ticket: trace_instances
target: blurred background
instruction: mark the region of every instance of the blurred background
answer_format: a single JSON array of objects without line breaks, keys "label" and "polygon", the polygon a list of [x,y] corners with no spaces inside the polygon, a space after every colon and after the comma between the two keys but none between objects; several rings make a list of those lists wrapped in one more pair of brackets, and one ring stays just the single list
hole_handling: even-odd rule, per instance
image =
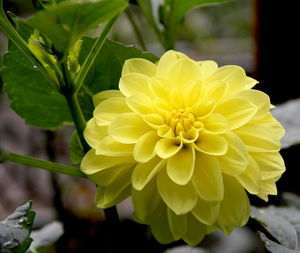
[{"label": "blurred background", "polygon": [[[231,2],[194,9],[187,14],[181,27],[175,49],[184,52],[194,59],[202,60],[211,59],[216,61],[221,65],[232,64],[242,66],[250,76],[261,82],[256,88],[269,93],[273,104],[278,104],[299,96],[295,75],[298,67],[294,60],[298,51],[299,39],[295,35],[297,20],[296,9],[291,5],[284,5],[280,0],[236,0]],[[102,211],[94,207],[93,197],[95,189],[94,185],[86,180],[54,174],[36,169],[9,163],[0,164],[0,221],[10,213],[19,205],[31,199],[33,203],[33,208],[37,213],[34,227],[38,228],[54,220],[63,221],[65,233],[56,244],[47,250],[47,252],[96,252],[92,249],[98,248],[97,252],[105,252],[105,245],[99,244],[99,238],[105,238],[107,226]],[[46,131],[25,125],[22,119],[11,110],[6,95],[2,92],[0,83],[0,145],[11,151],[61,163],[69,164],[68,142],[73,128],[69,126],[54,132]],[[118,206],[122,222],[117,232],[120,236],[122,246],[132,248],[132,252],[164,252],[168,247],[183,244],[179,241],[173,245],[159,245],[152,239],[146,226],[136,224],[130,221],[131,209],[130,201],[128,200]],[[207,237],[201,245],[207,252],[218,253],[237,253],[266,252],[252,230],[257,225],[250,223],[248,228],[237,230],[229,238],[217,233]],[[290,191],[299,194],[300,190],[297,184],[298,173],[295,165],[300,146],[294,146],[282,151],[288,169],[278,185],[280,191]],[[129,10],[141,31],[145,41],[147,50],[159,56],[164,52],[155,35],[137,6],[133,4]],[[140,47],[127,16],[125,14],[121,16],[110,35],[110,39]],[[31,0],[5,0],[4,5],[5,9],[24,17],[32,14]],[[7,42],[4,35],[0,32],[0,54],[3,55],[7,49]],[[272,197],[270,202],[274,204],[280,203],[280,196]],[[265,205],[265,203],[253,198],[254,205]],[[153,1],[155,7],[161,1]]]}]

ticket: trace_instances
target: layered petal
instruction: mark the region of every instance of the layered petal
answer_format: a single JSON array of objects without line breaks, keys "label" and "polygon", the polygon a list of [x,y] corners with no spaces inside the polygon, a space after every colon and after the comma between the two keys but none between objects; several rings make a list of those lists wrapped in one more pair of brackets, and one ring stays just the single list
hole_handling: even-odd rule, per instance
[{"label": "layered petal", "polygon": [[89,145],[91,147],[95,149],[98,147],[101,140],[107,136],[108,132],[108,127],[106,126],[98,126],[94,118],[91,118],[87,123],[86,127],[84,131],[84,137],[87,142]]},{"label": "layered petal", "polygon": [[110,125],[108,129],[108,132],[110,136],[111,136],[117,141],[128,144],[137,142],[139,138],[151,129],[144,121],[140,116],[134,113],[123,113],[113,120]]},{"label": "layered petal", "polygon": [[129,73],[139,73],[147,76],[150,77],[154,76],[156,73],[157,66],[153,63],[145,59],[139,58],[133,58],[126,60],[123,66],[122,71],[122,76],[123,76]]},{"label": "layered petal", "polygon": [[197,203],[194,208],[193,207],[192,213],[197,219],[199,221],[206,225],[211,225],[215,223],[219,215],[220,205],[220,201],[206,201],[199,198]]},{"label": "layered petal", "polygon": [[172,180],[177,184],[182,185],[186,185],[190,180],[192,176],[194,171],[195,155],[195,151],[192,145],[184,145],[182,149],[177,153],[173,156],[168,159],[166,170],[167,168],[167,173],[171,180]]},{"label": "layered petal", "polygon": [[150,94],[150,91],[148,86],[150,78],[147,76],[142,74],[136,73],[129,73],[127,74],[122,76],[119,82],[119,88],[123,95],[126,96],[130,96],[135,94],[136,93]]},{"label": "layered petal", "polygon": [[203,132],[202,134],[202,131],[194,146],[197,150],[206,154],[215,155],[220,156],[218,155],[223,155],[227,152],[228,146],[228,144],[225,138],[221,135],[212,134]]},{"label": "layered petal", "polygon": [[203,200],[212,202],[213,201],[219,201],[223,199],[224,193],[223,181],[219,163],[217,159],[213,156],[202,154],[197,154],[195,164],[194,175],[193,173],[192,180],[193,184],[196,190],[199,195]]},{"label": "layered petal", "polygon": [[198,197],[194,187],[191,182],[185,185],[179,185],[173,182],[168,176],[166,171],[162,170],[157,177],[157,185],[159,193],[162,198],[168,207],[174,211],[178,215],[186,214],[193,209],[197,202]]}]

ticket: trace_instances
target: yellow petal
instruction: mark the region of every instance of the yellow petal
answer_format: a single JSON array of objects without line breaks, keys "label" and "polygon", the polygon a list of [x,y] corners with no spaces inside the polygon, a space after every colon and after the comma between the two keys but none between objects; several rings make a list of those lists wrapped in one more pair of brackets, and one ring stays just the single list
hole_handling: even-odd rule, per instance
[{"label": "yellow petal", "polygon": [[164,159],[166,159],[174,155],[181,150],[182,146],[183,146],[182,141],[178,138],[163,138],[157,142],[155,148],[156,154],[160,157]]},{"label": "yellow petal", "polygon": [[131,109],[135,112],[141,115],[154,113],[155,111],[153,103],[151,99],[146,95],[142,93],[135,93],[135,94],[130,96],[126,98],[126,102],[130,109]]},{"label": "yellow petal", "polygon": [[258,165],[254,159],[250,156],[249,157],[249,164],[245,171],[242,173],[236,176],[237,181],[250,193],[253,194],[258,194],[260,191],[262,180],[260,169]]},{"label": "yellow petal", "polygon": [[192,179],[193,184],[197,192],[202,199],[206,201],[218,201],[223,199],[224,191],[222,175],[220,168],[219,162],[215,157],[202,154],[197,154],[196,158],[195,165],[194,173]]},{"label": "yellow petal", "polygon": [[248,101],[253,104],[257,107],[257,111],[255,117],[256,118],[260,118],[264,116],[269,112],[270,106],[270,99],[268,95],[261,91],[251,89],[253,90],[245,90],[238,92],[235,95],[234,93],[234,97],[243,99]]},{"label": "yellow petal", "polygon": [[167,79],[166,79],[159,77],[154,77],[156,78],[151,78],[149,82],[149,88],[153,97],[162,101],[166,103],[167,104],[169,104],[171,100],[170,89],[172,89],[173,86],[174,88],[174,84],[172,83]]},{"label": "yellow petal", "polygon": [[231,94],[240,90],[242,90],[246,88],[247,82],[247,77],[245,72],[244,69],[238,66],[232,65],[227,65],[221,67],[212,74],[207,80],[211,81],[209,82],[221,80],[227,83],[228,85],[227,94]]},{"label": "yellow petal", "polygon": [[129,73],[127,74],[122,76],[119,82],[119,88],[123,95],[127,97],[128,96],[134,95],[136,93],[150,94],[150,91],[148,87],[149,79],[150,78],[145,75],[137,73]]},{"label": "yellow petal", "polygon": [[146,123],[153,128],[157,129],[165,124],[165,119],[159,114],[148,114],[143,117]]},{"label": "yellow petal", "polygon": [[256,153],[250,153],[257,163],[261,171],[261,175],[263,180],[265,180],[279,176],[285,171],[285,166],[284,161],[282,157],[279,152],[258,152]]},{"label": "yellow petal", "polygon": [[234,130],[234,134],[235,133],[240,137],[247,147],[248,151],[260,152],[269,151],[267,152],[274,151],[279,151],[280,149],[280,143],[278,139],[270,133],[269,129],[262,125],[252,124],[248,124],[238,129]]},{"label": "yellow petal", "polygon": [[221,114],[217,113],[212,113],[214,114],[211,114],[201,121],[204,123],[204,128],[211,133],[215,133],[218,134],[227,132],[227,131],[229,128],[229,124],[227,119]]},{"label": "yellow petal", "polygon": [[250,89],[253,88],[257,83],[258,85],[258,81],[250,77],[247,77],[246,80],[246,89]]},{"label": "yellow petal", "polygon": [[188,57],[182,53],[171,50],[170,50],[166,52],[160,59],[157,66],[157,76],[164,77],[169,77],[170,70],[173,64],[175,64],[178,60],[183,59],[188,59]]},{"label": "yellow petal", "polygon": [[223,98],[226,93],[228,89],[228,86],[226,82],[222,80],[215,80],[213,81],[205,81],[202,86],[203,88],[203,97],[207,99],[213,99],[216,101],[218,101]]},{"label": "yellow petal", "polygon": [[229,129],[235,129],[240,127],[244,125],[250,121],[253,118],[257,111],[257,107],[252,103],[244,99],[241,99],[237,98],[235,99],[231,99],[219,104],[218,105],[215,109],[214,112],[222,114],[228,121],[229,123]]},{"label": "yellow petal", "polygon": [[219,215],[220,203],[220,201],[215,201],[211,202],[205,201],[199,198],[197,203],[193,210],[192,211],[193,214],[198,220],[206,225],[211,225],[215,223]]},{"label": "yellow petal", "polygon": [[182,186],[174,183],[168,176],[165,170],[161,170],[157,177],[157,185],[160,195],[169,208],[173,210],[177,215],[185,214],[193,209],[197,202],[198,197],[196,192],[191,182],[186,185]]},{"label": "yellow petal", "polygon": [[183,240],[188,244],[191,246],[195,246],[199,244],[206,234],[207,232],[207,226],[198,221],[192,214],[188,214],[187,222],[188,226],[187,233],[183,236]]},{"label": "yellow petal", "polygon": [[113,97],[124,97],[122,93],[118,90],[107,90],[100,92],[93,96],[93,101],[94,107],[95,107],[105,100],[106,100]]},{"label": "yellow petal", "polygon": [[129,112],[131,111],[127,105],[125,99],[125,97],[114,97],[103,101],[96,107],[93,113],[96,123],[96,124],[101,125],[108,125],[119,115],[123,113]]},{"label": "yellow petal", "polygon": [[209,60],[205,60],[207,61],[199,61],[197,62],[200,68],[199,67],[201,75],[201,80],[205,80],[206,79],[215,72],[218,68],[218,66],[216,62]]},{"label": "yellow petal", "polygon": [[180,59],[171,66],[169,74],[169,79],[174,82],[175,85],[179,87],[184,87],[184,85],[191,81],[198,80],[200,80],[200,74],[199,67],[195,61],[188,59]]},{"label": "yellow petal", "polygon": [[159,209],[162,204],[165,206],[157,190],[156,182],[155,178],[150,181],[145,186],[142,190],[137,190],[133,188],[132,189],[132,204],[133,202],[135,216],[140,222],[148,224],[158,220],[160,215],[160,214],[157,209]]},{"label": "yellow petal", "polygon": [[110,185],[111,184],[121,176],[119,175],[124,175],[124,171],[133,169],[134,165],[133,163],[128,163],[130,164],[122,164],[97,172],[94,174],[89,175],[88,178],[97,185],[104,186]]},{"label": "yellow petal", "polygon": [[155,131],[149,131],[140,137],[134,147],[133,155],[136,161],[142,162],[146,162],[153,158],[156,155],[155,148],[156,143],[158,142],[160,138]]},{"label": "yellow petal", "polygon": [[250,205],[248,197],[243,187],[233,178],[229,176],[223,175],[224,183],[224,198],[221,202],[219,217],[217,222],[219,226],[223,231],[224,233],[229,234],[232,230],[234,228],[242,226],[246,224],[248,220],[250,213]]},{"label": "yellow petal", "polygon": [[121,156],[117,158],[115,157],[106,156],[100,155],[96,155],[94,149],[91,149],[84,157],[81,163],[81,168],[82,172],[88,175],[93,174],[106,169],[122,164],[128,164],[133,163],[136,161],[130,156]]},{"label": "yellow petal", "polygon": [[214,109],[216,105],[216,101],[214,99],[210,98],[209,99],[205,99],[200,101],[193,105],[192,110],[193,108],[193,112],[196,117],[204,117],[210,115],[210,114]]},{"label": "yellow petal", "polygon": [[110,184],[106,186],[99,186],[97,187],[96,198],[96,203],[97,207],[102,208],[106,208],[111,207],[117,204],[118,204],[129,196],[131,192],[131,179],[130,181],[132,170],[123,170],[123,173],[122,173]]},{"label": "yellow petal", "polygon": [[184,103],[186,107],[191,107],[197,103],[198,103],[201,98],[202,94],[202,86],[201,81],[197,80],[196,81],[190,82],[185,85],[184,89],[181,90],[182,95],[184,100]]},{"label": "yellow petal", "polygon": [[194,146],[198,151],[208,154],[215,155],[223,155],[227,152],[228,144],[226,140],[223,136],[215,134],[212,134],[201,132],[199,137]]},{"label": "yellow petal", "polygon": [[231,132],[228,132],[228,133],[224,135],[228,143],[228,148],[227,152],[224,156],[220,156],[219,159],[220,164],[222,172],[226,174],[234,176],[240,174],[245,170],[249,163],[248,154],[247,150],[244,143],[242,141],[237,135]]},{"label": "yellow petal", "polygon": [[108,129],[109,135],[113,137],[116,141],[118,141],[122,143],[136,143],[140,137],[151,129],[144,121],[140,116],[134,113],[123,113],[113,120],[110,125]]},{"label": "yellow petal", "polygon": [[167,214],[169,226],[172,234],[176,241],[177,240],[181,238],[186,234],[187,230],[187,215],[177,215],[169,208],[167,208]]},{"label": "yellow petal", "polygon": [[156,157],[146,163],[138,163],[136,167],[134,169],[132,176],[132,183],[133,187],[137,190],[142,190],[152,178],[156,176],[165,165],[165,161],[157,157]]},{"label": "yellow petal", "polygon": [[145,59],[139,58],[132,58],[127,60],[126,60],[123,66],[122,72],[122,76],[123,76],[129,73],[138,73],[143,74],[150,77],[155,75],[157,66],[153,63]]},{"label": "yellow petal", "polygon": [[133,151],[134,145],[132,144],[126,144],[120,143],[116,141],[110,136],[105,136],[107,137],[103,138],[99,145],[96,149],[96,155],[118,156],[131,156]]},{"label": "yellow petal", "polygon": [[91,147],[95,149],[97,148],[101,140],[108,135],[108,127],[106,126],[99,126],[95,123],[95,119],[93,118],[87,122],[87,125],[84,131],[84,137],[87,142],[89,145]]},{"label": "yellow petal", "polygon": [[152,234],[159,243],[164,244],[170,243],[176,240],[175,239],[173,236],[169,226],[168,221],[167,215],[166,208],[164,205],[159,211],[160,217],[160,219],[150,224]]},{"label": "yellow petal", "polygon": [[182,185],[186,185],[190,180],[193,174],[194,169],[195,157],[195,151],[192,145],[184,145],[180,151],[173,156],[168,159],[167,166],[167,173],[171,180],[172,180],[177,184]]}]

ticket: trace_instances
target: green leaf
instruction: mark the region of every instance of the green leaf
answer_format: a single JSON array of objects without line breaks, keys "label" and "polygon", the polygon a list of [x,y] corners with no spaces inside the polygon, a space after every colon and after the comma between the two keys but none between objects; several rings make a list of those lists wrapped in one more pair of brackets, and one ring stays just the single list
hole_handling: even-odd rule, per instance
[{"label": "green leaf", "polygon": [[21,253],[25,252],[30,245],[32,241],[30,237],[33,221],[35,216],[35,212],[31,211],[31,202],[28,202],[23,205],[17,208],[14,213],[9,216],[3,221],[0,222],[0,253]]},{"label": "green leaf", "polygon": [[119,13],[127,6],[127,2],[124,0],[104,0],[100,1],[88,1],[80,2],[70,1],[59,3],[39,12],[34,16],[24,21],[25,23],[38,30],[49,39],[51,40],[55,48],[58,52],[63,53],[67,51],[75,44],[78,39],[92,29],[97,28],[99,24],[106,21]]},{"label": "green leaf", "polygon": [[11,102],[10,106],[24,119],[27,124],[49,129],[55,129],[67,122],[71,122],[71,116],[68,110],[68,107],[64,97],[57,91],[56,87],[52,86],[21,52],[21,51],[12,44],[10,44],[8,52],[4,56],[3,62],[4,67],[1,71],[4,84],[4,90],[8,95]]},{"label": "green leaf", "polygon": [[62,236],[64,232],[62,223],[57,221],[54,221],[50,223],[41,228],[41,229],[33,231],[31,234],[33,241],[30,246],[28,253],[40,253],[45,252],[45,251],[47,247],[52,245],[53,244]]},{"label": "green leaf", "polygon": [[161,8],[162,8],[161,12],[162,14],[161,19],[163,20],[163,24],[165,27],[165,38],[170,47],[173,47],[178,29],[179,28],[186,13],[192,9],[206,4],[208,4],[226,2],[230,0],[190,0],[186,1],[178,0],[165,0],[165,1]]},{"label": "green leaf", "polygon": [[[11,43],[8,53],[4,55],[4,67],[1,71],[4,84],[4,90],[8,95],[11,102],[11,107],[25,120],[26,124],[48,129],[55,129],[66,123],[71,123],[72,119],[66,102],[64,97],[58,92],[56,88],[49,83],[32,65],[30,61]],[[126,59],[136,57],[148,59],[154,62],[158,60],[156,56],[142,51],[136,48],[111,41],[106,41],[95,61],[88,75],[86,83],[79,92],[79,99],[84,115],[87,120],[92,117],[94,108],[92,100],[92,96],[100,91],[108,89],[117,89],[122,67]],[[82,64],[93,44],[96,39],[85,37],[82,46],[79,59],[79,64]],[[27,32],[26,34],[27,38],[31,34]]]},{"label": "green leaf", "polygon": [[[288,207],[277,207],[271,206],[266,208],[258,208],[252,207],[251,212],[251,217],[258,221],[269,233],[271,235],[281,244],[279,248],[284,247],[290,250],[300,250],[300,211],[294,208]],[[266,244],[266,247],[271,245]],[[272,244],[272,248],[275,244]]]},{"label": "green leaf", "polygon": [[85,153],[80,141],[78,135],[77,131],[74,131],[71,137],[70,146],[70,159],[73,164],[80,164],[83,157],[84,157]]}]

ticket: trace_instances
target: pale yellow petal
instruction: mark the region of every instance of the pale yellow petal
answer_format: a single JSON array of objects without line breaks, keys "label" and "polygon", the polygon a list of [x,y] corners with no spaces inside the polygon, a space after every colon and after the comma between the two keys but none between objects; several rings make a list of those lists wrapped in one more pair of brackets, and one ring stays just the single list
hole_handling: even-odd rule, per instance
[{"label": "pale yellow petal", "polygon": [[259,118],[263,117],[269,112],[270,106],[270,99],[268,95],[261,91],[252,89],[250,90],[246,90],[240,91],[235,94],[234,93],[234,97],[243,99],[244,100],[248,100],[250,104],[251,103],[253,104],[257,107],[257,111],[255,115],[255,118]]},{"label": "pale yellow petal", "polygon": [[202,121],[204,125],[204,128],[211,133],[213,133],[218,134],[227,132],[229,128],[229,123],[226,117],[225,117],[221,114],[217,113],[213,113],[203,119]]},{"label": "pale yellow petal", "polygon": [[217,106],[214,111],[215,113],[219,113],[221,114],[228,120],[229,124],[229,129],[235,129],[240,127],[244,125],[250,121],[253,118],[257,111],[257,107],[252,103],[244,99],[236,98],[235,99],[231,99],[221,103],[217,105]]},{"label": "pale yellow petal", "polygon": [[182,185],[186,185],[190,180],[192,176],[194,171],[195,155],[195,151],[192,145],[184,145],[180,151],[173,156],[168,159],[167,164],[167,173],[171,180],[172,180],[177,184]]},{"label": "pale yellow petal", "polygon": [[181,89],[181,93],[183,97],[184,101],[184,105],[187,107],[191,107],[197,103],[199,103],[199,101],[202,97],[202,86],[201,81],[198,80],[187,83],[184,88],[185,89]]},{"label": "pale yellow petal", "polygon": [[221,200],[220,211],[219,216],[217,222],[218,222],[218,226],[222,229],[224,233],[229,234],[234,228],[242,226],[246,224],[248,220],[250,213],[250,205],[248,197],[243,187],[233,178],[229,176],[223,175],[224,183],[224,198],[222,202]]},{"label": "pale yellow petal", "polygon": [[93,101],[94,107],[97,107],[103,101],[113,97],[124,97],[122,93],[118,90],[107,90],[100,92],[95,95],[92,97]]},{"label": "pale yellow petal", "polygon": [[178,60],[183,59],[188,59],[188,57],[182,53],[171,50],[170,50],[166,52],[160,59],[157,66],[157,76],[168,78],[169,76],[170,70],[173,64],[175,64]]},{"label": "pale yellow petal", "polygon": [[218,101],[220,100],[224,97],[227,92],[228,88],[228,86],[226,82],[222,80],[216,80],[212,81],[204,81],[203,85],[202,83],[203,90],[203,94],[202,96],[207,99],[215,99],[213,100]]},{"label": "pale yellow petal", "polygon": [[156,155],[155,148],[156,143],[160,140],[160,138],[155,131],[149,131],[139,138],[134,147],[133,154],[134,157],[136,161],[142,162],[146,162],[153,158]]},{"label": "pale yellow petal", "polygon": [[222,174],[220,169],[220,165],[218,161],[214,156],[210,156],[203,154],[197,154],[196,157],[194,173],[192,177],[192,181],[195,188],[197,192],[202,199],[206,201],[218,201],[223,199],[224,193]]},{"label": "pale yellow petal", "polygon": [[187,233],[183,236],[183,240],[188,244],[191,246],[195,246],[199,244],[207,233],[207,226],[197,220],[192,214],[188,214],[187,222],[188,226]]},{"label": "pale yellow petal", "polygon": [[228,149],[226,154],[217,158],[219,158],[219,160],[222,172],[226,174],[234,176],[240,174],[245,170],[249,163],[248,154],[245,144],[242,141],[237,135],[231,132],[228,132],[228,133],[224,135],[228,143]]},{"label": "pale yellow petal", "polygon": [[96,107],[93,113],[94,117],[95,120],[97,125],[109,125],[118,115],[129,112],[131,111],[129,107],[127,105],[125,99],[125,97],[114,97],[103,101]]},{"label": "pale yellow petal", "polygon": [[250,123],[238,129],[234,130],[234,134],[235,133],[240,137],[247,147],[248,151],[253,152],[275,151],[279,151],[280,149],[280,143],[278,139],[274,136],[272,134],[268,128],[263,125],[251,124]]},{"label": "pale yellow petal", "polygon": [[90,175],[88,175],[88,178],[97,185],[104,186],[106,186],[112,184],[120,175],[124,175],[124,171],[129,170],[133,171],[132,170],[135,165],[134,163],[127,163],[123,164],[117,165],[116,166],[106,169],[100,171]]},{"label": "pale yellow petal", "polygon": [[152,234],[159,243],[164,244],[170,243],[175,241],[176,240],[172,234],[172,233],[169,226],[167,214],[165,206],[162,206],[158,213],[160,216],[159,220],[156,221],[150,224]]},{"label": "pale yellow petal", "polygon": [[142,223],[148,224],[158,220],[160,215],[159,211],[161,205],[165,205],[159,195],[156,184],[156,179],[154,178],[146,184],[144,188],[141,190],[137,190],[133,188],[132,189],[132,201],[134,208],[134,216]]},{"label": "pale yellow petal", "polygon": [[159,114],[155,113],[156,114],[148,114],[143,117],[146,123],[150,126],[155,129],[157,129],[165,124],[165,120],[164,117]]},{"label": "pale yellow petal", "polygon": [[152,178],[156,176],[160,171],[164,166],[165,168],[166,161],[162,160],[158,157],[154,157],[153,159],[145,163],[138,163],[136,167],[134,169],[132,176],[132,183],[133,187],[137,190],[142,190]]},{"label": "pale yellow petal", "polygon": [[211,225],[215,223],[219,215],[220,205],[220,201],[205,201],[200,198],[199,198],[197,203],[193,210],[192,211],[193,214],[198,220],[199,221],[206,225]]},{"label": "pale yellow petal", "polygon": [[138,73],[143,74],[150,77],[154,76],[156,74],[156,70],[157,66],[153,63],[145,59],[141,58],[132,58],[127,60],[126,60],[123,66],[122,72],[122,76],[123,76],[129,73]]},{"label": "pale yellow petal", "polygon": [[94,149],[91,149],[84,157],[82,160],[81,164],[81,168],[82,172],[88,175],[93,174],[106,169],[113,167],[117,165],[124,164],[134,163],[136,161],[130,156],[121,156],[117,158],[115,157],[99,155],[96,155]]},{"label": "pale yellow petal", "polygon": [[198,197],[196,192],[191,182],[186,185],[182,186],[174,183],[168,176],[165,170],[161,170],[157,177],[157,185],[160,195],[169,208],[173,210],[177,215],[185,214],[193,209],[197,202]]},{"label": "pale yellow petal", "polygon": [[197,62],[200,68],[199,67],[201,75],[201,80],[205,80],[206,79],[215,72],[218,68],[218,64],[214,61],[210,60],[205,60],[207,61],[199,61]]},{"label": "pale yellow petal", "polygon": [[279,152],[257,152],[255,153],[250,153],[257,163],[261,171],[261,175],[263,180],[265,180],[279,176],[285,171],[285,166],[284,161],[282,157]]},{"label": "pale yellow petal", "polygon": [[150,91],[148,86],[150,78],[145,75],[137,73],[129,73],[125,75],[123,75],[120,79],[119,84],[119,88],[123,95],[127,97],[128,96],[134,95],[136,93],[150,94]]},{"label": "pale yellow petal", "polygon": [[118,156],[132,156],[134,145],[132,144],[126,144],[120,143],[116,141],[110,136],[105,136],[107,137],[103,138],[96,149],[96,155]]},{"label": "pale yellow petal", "polygon": [[244,172],[236,176],[237,181],[250,193],[253,194],[258,194],[260,191],[262,180],[262,178],[259,166],[258,165],[254,159],[249,155],[249,164],[247,168],[246,168]]},{"label": "pale yellow petal", "polygon": [[141,115],[150,114],[155,112],[153,101],[146,95],[142,93],[135,93],[135,94],[130,96],[126,98],[126,102],[130,109],[137,113]]},{"label": "pale yellow petal", "polygon": [[188,228],[187,221],[187,215],[177,215],[169,208],[167,208],[167,216],[169,225],[171,232],[175,239],[176,240],[177,240],[183,237],[186,233]]},{"label": "pale yellow petal", "polygon": [[211,114],[213,111],[216,105],[216,101],[214,99],[210,98],[208,99],[204,99],[198,102],[192,106],[193,114],[197,117],[205,117]]},{"label": "pale yellow petal", "polygon": [[182,141],[181,142],[180,138],[163,138],[157,142],[155,148],[156,154],[160,157],[164,159],[166,159],[174,155],[178,152],[180,151],[183,146]]},{"label": "pale yellow petal", "polygon": [[84,137],[90,147],[96,149],[103,138],[105,138],[108,134],[108,127],[106,126],[99,126],[95,123],[95,119],[93,118],[87,122],[87,123],[86,127],[84,131]]},{"label": "pale yellow petal", "polygon": [[123,113],[113,120],[110,125],[108,129],[109,135],[111,136],[117,141],[128,144],[137,142],[139,138],[151,129],[144,121],[140,116],[134,113]]},{"label": "pale yellow petal", "polygon": [[246,88],[249,89],[253,88],[255,85],[259,83],[258,81],[252,78],[247,76],[246,81]]},{"label": "pale yellow petal", "polygon": [[188,82],[198,80],[201,78],[198,64],[194,61],[190,59],[180,59],[172,65],[170,69],[168,78],[177,86],[180,87],[184,87]]},{"label": "pale yellow petal", "polygon": [[130,178],[131,178],[132,169],[128,170],[123,170],[118,176],[111,184],[104,186],[99,186],[97,187],[96,198],[96,203],[97,207],[102,208],[106,208],[114,206],[118,204],[125,199],[130,196],[131,190],[131,182]]},{"label": "pale yellow petal", "polygon": [[247,77],[244,69],[238,66],[234,65],[227,65],[221,67],[212,74],[206,81],[209,80],[210,82],[215,81],[221,80],[227,83],[228,85],[227,94],[231,94],[240,90],[246,89],[247,85]]},{"label": "pale yellow petal", "polygon": [[227,141],[224,137],[220,135],[207,133],[201,132],[199,137],[194,146],[198,151],[208,154],[213,155],[224,155],[227,151],[228,145]]}]

